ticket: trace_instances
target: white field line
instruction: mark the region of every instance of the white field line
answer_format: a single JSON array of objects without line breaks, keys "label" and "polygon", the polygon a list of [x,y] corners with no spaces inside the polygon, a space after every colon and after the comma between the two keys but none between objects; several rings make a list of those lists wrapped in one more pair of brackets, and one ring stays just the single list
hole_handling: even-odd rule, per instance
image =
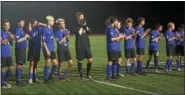
[{"label": "white field line", "polygon": [[[111,83],[104,82],[93,79],[91,80],[94,81],[94,82],[107,85],[121,88],[125,89],[129,89],[130,90],[139,92],[147,94],[156,95],[160,95],[160,94],[146,91],[133,88],[127,87],[124,86]],[[44,69],[38,68],[36,69],[41,70],[42,70]],[[24,67],[29,67],[25,65],[24,65]]]}]

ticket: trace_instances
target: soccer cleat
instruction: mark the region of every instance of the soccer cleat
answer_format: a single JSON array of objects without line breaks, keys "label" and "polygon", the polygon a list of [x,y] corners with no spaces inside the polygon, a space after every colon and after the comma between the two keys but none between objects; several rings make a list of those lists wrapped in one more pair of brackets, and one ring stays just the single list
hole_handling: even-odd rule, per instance
[{"label": "soccer cleat", "polygon": [[4,85],[2,85],[1,88],[5,89],[8,88]]},{"label": "soccer cleat", "polygon": [[169,69],[169,72],[173,71],[171,70],[173,69]]},{"label": "soccer cleat", "polygon": [[156,69],[155,72],[158,73],[160,72]]},{"label": "soccer cleat", "polygon": [[16,81],[17,86],[24,86],[26,84],[22,81]]},{"label": "soccer cleat", "polygon": [[180,72],[181,70],[181,68],[177,68],[179,69],[176,71]]},{"label": "soccer cleat", "polygon": [[31,79],[29,79],[29,84],[33,84],[33,80]]},{"label": "soccer cleat", "polygon": [[10,83],[9,85],[6,81],[5,87],[6,85],[6,88],[11,88],[12,87]]},{"label": "soccer cleat", "polygon": [[111,77],[106,77],[106,80],[109,80],[107,81],[111,80]]},{"label": "soccer cleat", "polygon": [[116,76],[112,76],[111,79],[118,79],[118,77]]},{"label": "soccer cleat", "polygon": [[165,69],[165,72],[169,72],[168,69]]},{"label": "soccer cleat", "polygon": [[144,72],[140,72],[137,74],[146,76],[146,73]]},{"label": "soccer cleat", "polygon": [[45,84],[49,84],[49,80],[46,80],[45,78],[44,83]]},{"label": "soccer cleat", "polygon": [[93,78],[89,75],[87,75],[86,78],[91,80]]},{"label": "soccer cleat", "polygon": [[34,81],[32,82],[37,83],[41,83],[42,81],[37,78],[32,80]]}]

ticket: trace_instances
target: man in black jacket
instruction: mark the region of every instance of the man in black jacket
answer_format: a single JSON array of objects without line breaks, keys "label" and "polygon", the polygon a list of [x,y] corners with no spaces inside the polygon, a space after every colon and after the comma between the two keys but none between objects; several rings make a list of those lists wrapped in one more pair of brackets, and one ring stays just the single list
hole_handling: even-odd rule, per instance
[{"label": "man in black jacket", "polygon": [[90,43],[89,39],[88,34],[91,33],[90,29],[87,25],[87,23],[84,17],[84,13],[80,12],[78,12],[76,13],[77,23],[78,21],[77,26],[78,24],[77,29],[76,33],[75,31],[76,39],[76,44],[75,42],[76,50],[76,55],[78,67],[79,75],[80,73],[80,77],[83,81],[84,78],[82,68],[82,60],[86,58],[87,60],[87,69],[86,78],[91,79],[90,73],[92,62],[92,54],[90,48]]}]

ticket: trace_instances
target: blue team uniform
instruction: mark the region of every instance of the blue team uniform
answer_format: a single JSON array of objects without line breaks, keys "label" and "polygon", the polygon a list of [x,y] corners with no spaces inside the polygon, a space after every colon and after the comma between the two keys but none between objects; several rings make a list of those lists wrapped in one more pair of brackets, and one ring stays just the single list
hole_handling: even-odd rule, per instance
[{"label": "blue team uniform", "polygon": [[62,61],[66,61],[71,60],[71,56],[68,46],[69,42],[68,44],[68,40],[66,40],[62,43],[59,42],[64,38],[64,37],[68,35],[68,30],[66,29],[58,29],[55,33],[57,44],[57,52],[58,58],[60,62]]},{"label": "blue team uniform", "polygon": [[145,42],[144,38],[140,38],[143,36],[144,32],[144,28],[142,26],[138,26],[137,25],[136,30],[138,33],[136,36],[136,42],[137,54],[140,55],[144,55],[145,51]]},{"label": "blue team uniform", "polygon": [[179,56],[179,55],[182,56],[184,55],[184,31],[179,31],[179,30],[175,32],[175,35],[177,39],[175,41],[176,46],[175,47],[176,51],[175,49],[176,52],[176,55]]},{"label": "blue team uniform", "polygon": [[[130,39],[125,40],[127,39],[125,39],[124,42],[125,56],[127,58],[135,58],[135,43],[134,45],[135,41],[135,36],[131,36],[133,37]],[[125,38],[128,37],[129,35],[133,35],[135,31],[135,30],[136,29],[132,28],[125,27],[123,32],[125,36]]]},{"label": "blue team uniform", "polygon": [[6,31],[1,30],[1,41],[4,40],[8,40],[8,42],[3,44],[2,42],[1,45],[1,65],[2,67],[7,66],[12,66],[13,65],[11,52],[11,48],[10,43],[8,39],[9,37],[9,33]]},{"label": "blue team uniform", "polygon": [[43,27],[40,27],[36,26],[34,27],[33,27],[29,35],[30,35],[31,39],[29,40],[29,44],[28,57],[28,61],[30,61],[32,59],[37,62],[38,61],[40,60],[40,56],[41,44],[41,34]]},{"label": "blue team uniform", "polygon": [[[175,36],[173,32],[174,31],[167,30],[165,33],[166,47],[166,52],[167,56],[173,56],[174,55],[175,47],[175,39],[174,39],[170,41],[169,40],[169,39],[174,37]],[[172,60],[167,59],[165,67],[166,71],[167,71],[171,70]]]},{"label": "blue team uniform", "polygon": [[157,38],[160,37],[160,32],[156,30],[152,30],[154,31],[151,31],[149,43],[149,49],[152,50],[158,51],[159,49],[159,43],[155,41],[152,41],[152,40]]},{"label": "blue team uniform", "polygon": [[[47,47],[48,47],[48,49],[50,52],[54,52],[54,37],[53,30],[51,27],[50,29],[47,27],[46,27],[43,29],[42,42],[45,42]],[[43,48],[43,52],[46,53],[46,51],[44,47]]]}]

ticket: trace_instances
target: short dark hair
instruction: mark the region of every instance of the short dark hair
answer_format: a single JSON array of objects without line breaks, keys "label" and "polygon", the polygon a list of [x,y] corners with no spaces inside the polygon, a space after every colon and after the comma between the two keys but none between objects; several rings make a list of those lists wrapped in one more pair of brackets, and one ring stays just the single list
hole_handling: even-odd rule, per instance
[{"label": "short dark hair", "polygon": [[26,20],[21,19],[16,22],[21,23],[19,22],[24,21]]},{"label": "short dark hair", "polygon": [[76,17],[79,17],[79,15],[84,15],[84,13],[82,12],[77,12],[76,15]]},{"label": "short dark hair", "polygon": [[138,17],[137,20],[138,25],[139,24],[146,19],[143,17]]},{"label": "short dark hair", "polygon": [[162,24],[158,23],[156,24],[156,28],[158,28],[162,26]]},{"label": "short dark hair", "polygon": [[185,28],[183,23],[182,22],[179,26],[179,29],[184,29]]},{"label": "short dark hair", "polygon": [[36,19],[31,19],[31,24],[32,24],[36,21],[38,20]]},{"label": "short dark hair", "polygon": [[111,24],[115,22],[117,20],[118,20],[115,16],[111,16],[110,18],[110,22]]}]

